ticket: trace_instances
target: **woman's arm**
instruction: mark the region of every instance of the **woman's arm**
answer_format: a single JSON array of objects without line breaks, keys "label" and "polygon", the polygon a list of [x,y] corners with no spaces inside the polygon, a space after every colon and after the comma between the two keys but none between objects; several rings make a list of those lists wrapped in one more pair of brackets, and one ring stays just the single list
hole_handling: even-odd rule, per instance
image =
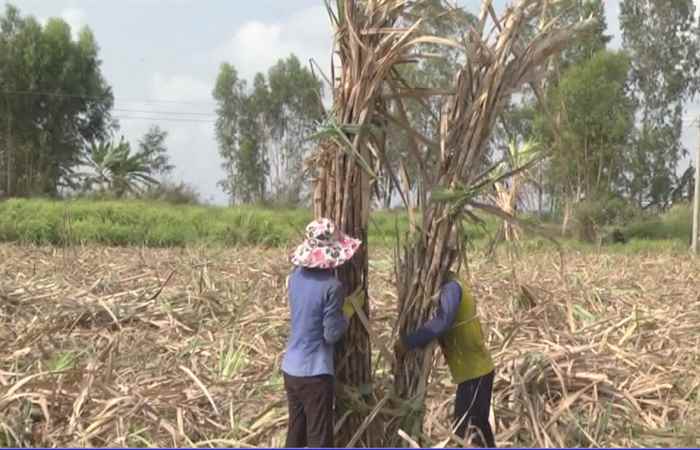
[{"label": "woman's arm", "polygon": [[340,340],[347,329],[349,322],[343,313],[342,308],[345,298],[345,289],[339,284],[330,289],[328,298],[324,306],[323,317],[324,339],[328,344],[335,344]]},{"label": "woman's arm", "polygon": [[450,282],[443,287],[440,297],[440,303],[438,309],[434,318],[427,322],[417,330],[403,339],[407,349],[411,350],[424,347],[429,344],[432,340],[442,337],[452,326],[454,322],[461,303],[462,290],[458,283],[454,282]]}]

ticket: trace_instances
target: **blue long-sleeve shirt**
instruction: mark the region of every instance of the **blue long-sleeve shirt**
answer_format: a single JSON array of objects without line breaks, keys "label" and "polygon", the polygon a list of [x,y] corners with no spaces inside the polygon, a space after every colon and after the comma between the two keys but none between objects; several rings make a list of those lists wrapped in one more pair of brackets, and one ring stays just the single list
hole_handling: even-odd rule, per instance
[{"label": "blue long-sleeve shirt", "polygon": [[440,302],[434,318],[427,322],[417,330],[404,338],[405,345],[410,350],[420,347],[424,347],[433,340],[441,337],[452,327],[461,303],[462,295],[462,290],[459,284],[455,281],[451,281],[442,286],[440,297]]},{"label": "blue long-sleeve shirt", "polygon": [[343,286],[330,270],[313,270],[301,268],[295,268],[290,275],[288,288],[291,317],[291,331],[281,369],[290,376],[305,377],[324,375],[334,375],[334,345],[340,340],[347,329],[349,322],[342,312],[342,306],[345,299],[345,292]]}]

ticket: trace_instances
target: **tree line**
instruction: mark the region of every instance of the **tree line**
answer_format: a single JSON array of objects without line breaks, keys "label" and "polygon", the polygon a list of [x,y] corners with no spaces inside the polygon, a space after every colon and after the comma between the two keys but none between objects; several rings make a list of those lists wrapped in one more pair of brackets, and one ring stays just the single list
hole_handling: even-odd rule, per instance
[{"label": "tree line", "polygon": [[[664,210],[675,201],[686,199],[693,183],[691,170],[678,174],[679,164],[688,154],[681,141],[684,109],[698,91],[698,25],[692,0],[622,0],[620,16],[621,48],[611,49],[603,0],[568,0],[554,3],[544,18],[571,22],[593,15],[599,20],[596,28],[551,62],[544,81],[520,92],[499,119],[491,144],[491,164],[507,160],[510,147],[535,142],[545,157],[535,176],[536,201],[530,206],[540,211],[569,216],[573,207],[582,202],[603,202],[617,200],[632,208]],[[294,56],[271,69],[267,79],[260,73],[249,90],[236,76],[235,67],[223,64],[214,96],[219,103],[217,133],[228,176],[224,185],[234,203],[258,202],[280,194],[274,182],[282,172],[291,180],[301,180],[303,155],[312,148],[309,144],[286,146],[274,130],[283,129],[294,143],[303,142],[319,118],[316,103],[321,87]],[[418,92],[402,111],[389,101],[382,126],[387,134],[387,148],[394,171],[420,200],[420,163],[410,154],[413,139],[391,119],[403,115],[422,125],[423,146],[437,145],[441,103],[433,99],[429,109]],[[427,34],[460,38],[476,16],[438,0],[420,2],[412,11],[423,18],[422,26]],[[448,85],[463,56],[456,51],[444,57],[401,66],[401,77],[434,93]],[[389,171],[384,170],[374,181],[375,199],[385,207],[397,201]],[[271,82],[284,68],[298,72],[292,98],[278,92],[291,92]],[[420,51],[431,54],[431,44],[424,44]],[[295,164],[279,164],[290,156]],[[280,109],[287,111],[286,115],[269,114]],[[293,110],[288,104],[305,106]],[[287,128],[292,118],[295,127]],[[293,200],[303,200],[295,194]]]},{"label": "tree line", "polygon": [[123,138],[116,138],[120,124],[111,114],[114,104],[114,93],[102,74],[98,45],[90,29],[84,26],[74,39],[71,27],[61,18],[51,18],[43,26],[33,16],[24,17],[14,5],[7,5],[0,19],[0,113],[0,196],[43,196],[56,197],[69,193],[107,192],[118,197],[137,195],[156,185],[173,170],[166,146],[167,132],[153,125],[134,146]]},{"label": "tree line", "polygon": [[620,21],[622,44],[620,51],[609,49],[610,36],[605,33],[604,1],[574,2],[568,14],[574,18],[591,14],[598,16],[600,27],[586,39],[554,61],[551,73],[545,83],[546,100],[544,108],[532,101],[514,107],[511,122],[524,121],[532,125],[510,127],[535,137],[552,153],[546,167],[543,188],[556,209],[587,199],[622,198],[637,208],[665,208],[682,197],[684,177],[677,173],[681,159],[688,154],[681,141],[684,108],[698,91],[698,28],[693,1],[623,0],[621,4]]},{"label": "tree line", "polygon": [[[500,117],[490,144],[489,165],[507,160],[512,147],[535,142],[545,159],[535,171],[533,209],[566,217],[580,203],[616,199],[633,208],[659,210],[687,197],[693,183],[691,170],[679,174],[680,163],[689,153],[680,140],[684,126],[683,111],[698,92],[698,27],[693,0],[622,0],[620,4],[621,49],[611,49],[603,0],[566,0],[554,3],[544,17],[572,22],[591,15],[598,17],[598,27],[550,63],[545,79],[518,93]],[[165,143],[167,133],[155,126],[136,146],[116,137],[120,123],[111,115],[115,95],[102,74],[99,48],[88,26],[72,38],[70,26],[60,19],[50,19],[44,26],[9,4],[0,19],[0,192],[10,196],[59,195],[64,191],[108,190],[119,196],[136,195],[172,172]],[[324,120],[324,79],[292,54],[250,80],[243,80],[235,66],[222,63],[212,93],[216,106],[215,134],[226,177],[218,183],[233,204],[268,203],[291,205],[308,204],[313,167],[305,166],[305,159],[314,149],[313,134]],[[379,164],[372,188],[378,206],[390,207],[398,201],[392,173],[414,193],[420,208],[420,162],[411,156],[416,145],[438,146],[442,102],[436,97],[416,94],[401,107],[389,101],[381,116],[391,171]],[[436,59],[423,58],[419,64],[403,64],[399,70],[407,85],[418,86],[431,93],[445,91],[464,55],[455,50]],[[424,19],[421,25],[427,34],[461,38],[475,15],[440,0],[424,0],[411,10]],[[394,119],[406,116],[420,125],[422,140],[418,142]],[[428,42],[419,49],[427,55],[434,49]]]},{"label": "tree line", "polygon": [[299,204],[304,198],[306,186],[304,182],[304,158],[313,147],[309,138],[322,115],[322,86],[310,70],[304,67],[294,54],[274,64],[266,74],[257,73],[250,88],[239,76],[237,70],[231,64],[225,63],[221,65],[213,95],[217,103],[216,135],[226,177],[219,185],[229,196],[231,203],[258,203],[268,201],[293,205]]}]

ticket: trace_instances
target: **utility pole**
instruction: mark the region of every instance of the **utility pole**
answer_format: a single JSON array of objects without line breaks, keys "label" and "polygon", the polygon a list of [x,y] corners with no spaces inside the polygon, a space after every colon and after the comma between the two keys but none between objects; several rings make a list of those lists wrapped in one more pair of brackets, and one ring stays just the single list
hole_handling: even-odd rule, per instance
[{"label": "utility pole", "polygon": [[[698,137],[697,152],[695,162],[695,178],[694,201],[693,218],[692,243],[691,250],[693,254],[698,255],[698,245],[700,221],[700,134]],[[698,120],[698,127],[700,132],[700,120]]]}]

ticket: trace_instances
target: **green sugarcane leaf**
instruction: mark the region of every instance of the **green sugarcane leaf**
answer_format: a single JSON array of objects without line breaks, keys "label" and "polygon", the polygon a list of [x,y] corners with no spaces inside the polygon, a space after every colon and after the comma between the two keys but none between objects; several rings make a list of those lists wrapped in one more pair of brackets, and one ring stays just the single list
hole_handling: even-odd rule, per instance
[{"label": "green sugarcane leaf", "polygon": [[458,201],[463,198],[464,198],[465,194],[463,191],[458,191],[447,189],[441,189],[433,192],[431,198],[436,202],[453,202]]},{"label": "green sugarcane leaf", "polygon": [[348,137],[348,134],[358,134],[364,129],[360,125],[344,124],[339,125],[336,121],[331,118],[320,124],[317,132],[311,135],[308,139],[330,139],[337,143],[341,149],[355,158],[363,170],[374,180],[378,177],[371,167],[369,163],[357,150]]}]

